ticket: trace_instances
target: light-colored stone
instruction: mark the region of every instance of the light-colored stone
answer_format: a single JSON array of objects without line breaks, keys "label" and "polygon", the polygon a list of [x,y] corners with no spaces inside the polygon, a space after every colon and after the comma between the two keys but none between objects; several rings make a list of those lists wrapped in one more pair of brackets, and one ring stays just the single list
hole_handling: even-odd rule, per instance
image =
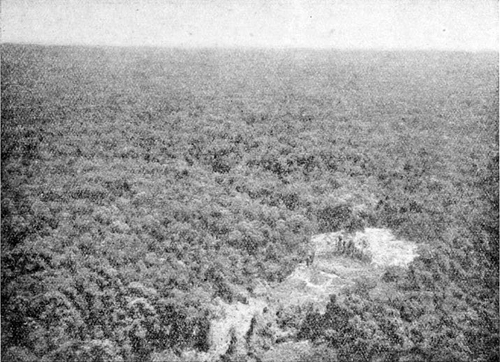
[{"label": "light-colored stone", "polygon": [[363,231],[359,231],[352,235],[348,235],[342,232],[335,232],[315,235],[312,239],[312,243],[316,251],[316,256],[326,255],[338,252],[338,246],[341,239],[346,244],[352,241],[356,250],[365,255],[369,256],[372,264],[379,267],[396,266],[407,266],[417,255],[417,245],[412,242],[401,240],[397,240],[390,230],[379,228],[367,228]]},{"label": "light-colored stone", "polygon": [[[411,242],[396,239],[389,229],[368,228],[353,235],[341,231],[313,236],[311,243],[316,259],[309,267],[304,263],[299,264],[292,274],[280,283],[273,284],[256,281],[252,293],[252,297],[248,296],[247,303],[238,302],[229,304],[219,299],[215,300],[214,319],[211,323],[209,338],[209,361],[218,361],[223,356],[227,354],[233,340],[232,350],[235,356],[244,355],[248,352],[247,336],[252,329],[252,318],[262,319],[264,308],[271,310],[276,306],[305,305],[312,302],[318,310],[323,313],[331,294],[335,294],[344,288],[354,285],[356,278],[363,276],[378,277],[385,266],[407,266],[416,256],[417,245]],[[300,346],[293,343],[288,347],[265,354],[270,358],[274,356],[288,356],[288,350]],[[268,314],[266,318],[274,318],[274,314]],[[310,347],[304,345],[305,351]]]},{"label": "light-colored stone", "polygon": [[249,298],[247,305],[239,302],[232,304],[228,304],[222,301],[218,302],[219,313],[220,317],[213,320],[211,324],[209,336],[209,344],[210,348],[208,353],[213,361],[217,360],[227,352],[234,334],[236,341],[236,351],[243,351],[245,348],[245,337],[250,328],[252,319],[254,316],[262,314],[263,310],[267,305],[264,301],[252,298]]},{"label": "light-colored stone", "polygon": [[417,245],[412,242],[401,240],[397,240],[390,230],[386,229],[368,228],[361,232],[357,232],[354,236],[354,243],[362,250],[366,250],[371,254],[372,260],[372,264],[382,267],[393,266],[401,266],[406,267],[418,256],[417,251]]}]

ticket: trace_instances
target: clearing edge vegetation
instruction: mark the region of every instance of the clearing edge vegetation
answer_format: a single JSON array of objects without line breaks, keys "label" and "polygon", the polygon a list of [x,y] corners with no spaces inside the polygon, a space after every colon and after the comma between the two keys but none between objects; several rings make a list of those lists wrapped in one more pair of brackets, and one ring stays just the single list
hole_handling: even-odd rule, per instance
[{"label": "clearing edge vegetation", "polygon": [[[197,359],[235,361],[374,361],[489,361],[498,359],[498,56],[494,53],[398,52],[351,52],[292,50],[166,49],[26,46],[2,45],[2,360],[11,361],[185,361]],[[320,253],[314,234],[345,235],[345,246],[332,245],[332,253]],[[216,337],[213,326],[232,314],[244,330],[233,328]],[[362,232],[374,237],[363,243]]]}]

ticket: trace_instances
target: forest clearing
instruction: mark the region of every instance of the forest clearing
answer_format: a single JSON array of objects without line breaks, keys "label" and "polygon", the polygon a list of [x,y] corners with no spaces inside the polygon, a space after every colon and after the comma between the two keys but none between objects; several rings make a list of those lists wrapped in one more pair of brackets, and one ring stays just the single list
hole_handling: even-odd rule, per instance
[{"label": "forest clearing", "polygon": [[498,53],[490,52],[373,51],[141,48],[14,45],[2,44],[2,195],[2,361],[285,361],[493,361],[499,359],[498,222]]}]

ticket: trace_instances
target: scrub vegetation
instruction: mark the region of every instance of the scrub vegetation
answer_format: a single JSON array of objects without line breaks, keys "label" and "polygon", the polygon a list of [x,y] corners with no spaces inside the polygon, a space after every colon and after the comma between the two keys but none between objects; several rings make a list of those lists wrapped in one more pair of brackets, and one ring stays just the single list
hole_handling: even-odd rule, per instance
[{"label": "scrub vegetation", "polygon": [[[375,296],[369,292],[375,282],[361,281],[339,298],[333,295],[324,314],[310,309],[302,315],[283,317],[277,323],[285,330],[289,321],[298,331],[295,338],[309,341],[313,347],[302,359],[306,361],[493,361],[499,358],[498,322],[498,58],[496,53],[360,52],[290,50],[168,49],[28,46],[2,45],[1,155],[2,159],[1,213],[2,217],[1,272],[2,361],[140,361],[181,360],[183,350],[208,351],[207,336],[216,297],[228,304],[244,300],[241,290],[252,290],[259,280],[278,284],[308,257],[311,235],[342,230],[352,232],[369,227],[389,228],[399,237],[420,244],[419,257],[407,268],[390,268],[382,278],[393,286],[391,295]],[[263,331],[253,353],[237,358],[249,361],[258,360],[258,348],[270,349]]]}]

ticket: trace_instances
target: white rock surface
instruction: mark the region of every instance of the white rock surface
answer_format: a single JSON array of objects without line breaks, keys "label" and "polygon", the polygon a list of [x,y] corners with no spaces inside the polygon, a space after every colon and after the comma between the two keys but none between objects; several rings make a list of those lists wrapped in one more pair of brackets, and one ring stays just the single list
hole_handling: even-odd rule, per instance
[{"label": "white rock surface", "polygon": [[361,232],[357,231],[353,237],[340,232],[313,235],[312,242],[316,250],[316,255],[319,256],[335,252],[340,236],[346,241],[352,240],[356,249],[360,250],[365,254],[370,255],[372,264],[379,267],[396,266],[407,266],[417,255],[417,245],[412,242],[401,240],[397,240],[390,230],[379,228],[367,228]]},{"label": "white rock surface", "polygon": [[386,229],[368,228],[361,232],[357,232],[354,237],[354,241],[357,245],[361,245],[364,239],[367,243],[366,249],[372,254],[372,264],[383,267],[392,266],[408,266],[417,256],[417,245],[412,242],[401,240],[397,240],[390,230]]},{"label": "white rock surface", "polygon": [[233,330],[237,341],[236,350],[244,348],[245,337],[250,328],[252,319],[255,315],[262,314],[263,310],[267,305],[265,301],[249,298],[247,305],[239,302],[232,304],[228,304],[219,300],[218,311],[220,317],[212,321],[209,337],[210,350],[208,352],[212,360],[216,361],[227,352],[231,342],[232,334],[231,330]]},{"label": "white rock surface", "polygon": [[[248,304],[238,302],[231,304],[218,300],[216,304],[215,311],[219,317],[212,320],[209,336],[209,350],[203,357],[208,361],[217,361],[228,352],[233,337],[236,341],[235,348],[236,352],[244,352],[246,347],[246,336],[251,327],[253,317],[263,314],[264,308],[273,304],[285,306],[290,305],[304,305],[312,302],[321,310],[328,303],[330,295],[339,291],[343,288],[353,285],[356,277],[367,275],[372,276],[380,275],[382,268],[389,266],[407,266],[417,255],[417,244],[410,242],[396,239],[389,229],[366,228],[363,232],[358,232],[353,235],[349,235],[344,232],[339,232],[316,235],[311,240],[316,253],[315,262],[310,267],[300,263],[295,271],[281,283],[273,285],[257,281],[253,293],[253,298],[247,296]],[[354,259],[346,255],[339,254],[339,235],[346,245],[351,241],[356,252],[371,256],[371,262]],[[278,351],[276,355],[282,355],[283,351]]]}]

